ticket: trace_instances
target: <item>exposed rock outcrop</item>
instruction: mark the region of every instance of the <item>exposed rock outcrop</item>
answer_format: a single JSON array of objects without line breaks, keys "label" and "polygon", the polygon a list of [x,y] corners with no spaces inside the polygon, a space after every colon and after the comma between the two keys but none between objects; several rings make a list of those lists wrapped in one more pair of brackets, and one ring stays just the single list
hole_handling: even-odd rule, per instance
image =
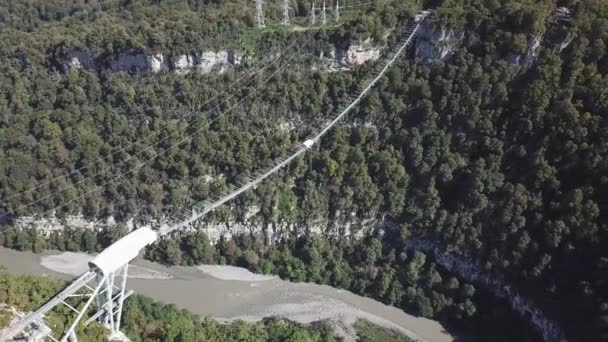
[{"label": "exposed rock outcrop", "polygon": [[240,64],[240,58],[235,52],[231,51],[222,51],[218,52],[202,52],[198,61],[197,65],[201,70],[202,73],[207,73],[211,72],[214,67],[218,65],[236,65]]},{"label": "exposed rock outcrop", "polygon": [[155,73],[160,71],[164,68],[166,67],[165,59],[163,54],[156,54],[151,56],[147,56],[147,65],[149,66],[150,70],[151,71]]},{"label": "exposed rock outcrop", "polygon": [[[157,73],[164,70],[168,70],[183,75],[195,71],[205,74],[210,73],[217,68],[218,72],[222,72],[227,67],[233,67],[241,63],[242,58],[237,52],[229,50],[219,51],[201,51],[203,52],[168,56],[162,53],[148,54],[130,50],[115,56],[107,61],[96,61],[91,52],[85,49],[75,49],[68,52],[59,63],[64,73],[72,70],[83,69],[95,70],[107,68],[113,72],[146,72]],[[372,44],[370,38],[358,44],[349,45],[348,48],[334,48],[328,55],[320,57],[327,63],[326,69],[330,71],[340,71],[349,70],[358,65],[378,60],[381,54],[381,48]]]},{"label": "exposed rock outcrop", "polygon": [[381,48],[372,43],[371,39],[368,39],[357,44],[352,44],[345,48],[339,48],[335,47],[328,55],[320,55],[321,59],[327,61],[327,70],[331,72],[349,70],[358,65],[361,65],[371,61],[375,61],[379,59],[381,54]]},{"label": "exposed rock outcrop", "polygon": [[[361,222],[351,222],[329,225],[325,222],[305,226],[287,223],[261,223],[259,216],[259,208],[251,207],[242,221],[214,222],[200,221],[183,230],[188,231],[199,230],[205,232],[212,244],[218,241],[223,237],[228,238],[242,234],[265,235],[269,241],[277,241],[286,236],[300,236],[306,234],[325,234],[333,236],[351,236],[355,238],[361,238],[377,221],[372,219]],[[13,220],[13,225],[18,228],[25,229],[33,228],[45,235],[55,231],[63,231],[67,227],[79,229],[99,231],[108,228],[116,227],[119,223],[111,216],[104,221],[87,220],[82,215],[73,215],[61,219],[55,218],[37,218],[29,216],[22,216]],[[129,231],[138,227],[133,218],[123,223]],[[152,220],[147,223],[158,227],[159,221]]]},{"label": "exposed rock outcrop", "polygon": [[564,7],[560,7],[555,9],[547,21],[546,31],[539,34],[530,35],[525,55],[521,55],[509,53],[506,59],[509,64],[522,66],[528,68],[532,66],[538,57],[538,52],[541,45],[554,48],[560,53],[570,45],[574,38],[573,34],[569,28],[569,23],[572,14],[571,11]]},{"label": "exposed rock outcrop", "polygon": [[529,40],[525,55],[522,55],[511,53],[508,54],[506,60],[508,64],[515,65],[520,65],[526,68],[530,67],[536,60],[538,55],[538,51],[541,45],[542,41],[542,36],[533,35]]},{"label": "exposed rock outcrop", "polygon": [[549,20],[552,25],[550,27],[545,36],[545,41],[550,45],[557,49],[560,54],[562,52],[574,41],[575,35],[571,28],[570,22],[572,18],[572,12],[568,9],[564,7],[558,7],[553,13]]},{"label": "exposed rock outcrop", "polygon": [[559,46],[559,51],[560,53],[564,51],[563,50],[570,46],[575,36],[573,33],[569,32],[568,33],[564,39],[561,42]]},{"label": "exposed rock outcrop", "polygon": [[428,26],[423,26],[419,31],[415,39],[415,49],[417,57],[426,63],[436,60],[447,60],[463,43],[465,36],[465,32],[458,32],[444,27],[440,29],[434,29]]},{"label": "exposed rock outcrop", "polygon": [[196,65],[196,56],[191,54],[186,54],[188,55],[183,55],[177,56],[172,59],[172,68],[176,73],[181,75],[189,73]]},{"label": "exposed rock outcrop", "polygon": [[339,63],[351,66],[360,65],[365,63],[369,61],[374,61],[380,59],[380,49],[377,47],[369,46],[369,44],[364,44],[362,45],[352,45],[345,51],[343,50],[338,52],[338,61]]},{"label": "exposed rock outcrop", "polygon": [[105,62],[96,62],[90,51],[83,49],[75,49],[66,53],[65,57],[60,63],[64,72],[79,69],[102,69],[107,67],[113,72],[118,72],[122,71],[131,72],[146,72],[157,73],[163,70],[170,70],[178,74],[186,74],[194,70],[197,70],[202,73],[209,73],[217,66],[234,66],[239,64],[241,59],[235,51],[221,51],[217,52],[205,51],[183,55],[171,56],[167,56],[161,53],[149,54],[130,50],[115,56]]},{"label": "exposed rock outcrop", "polygon": [[[53,217],[54,218],[37,218],[30,216],[23,216],[14,219],[14,225],[18,228],[34,228],[43,232],[48,233],[55,231],[63,231],[67,227],[79,229],[98,230],[107,227],[117,226],[117,222],[111,217],[104,221],[94,221],[85,219],[82,215],[75,215],[73,216],[67,216],[61,219]],[[124,223],[129,230],[134,229],[134,220],[131,219]]]},{"label": "exposed rock outcrop", "polygon": [[66,57],[66,61],[64,64],[64,69],[65,71],[73,69],[82,69],[80,68],[89,69],[94,68],[95,64],[92,56],[90,52],[86,50],[73,50],[68,52]]},{"label": "exposed rock outcrop", "polygon": [[[540,47],[543,46],[555,47],[560,53],[569,46],[574,39],[573,35],[568,28],[568,23],[572,14],[567,8],[561,7],[555,10],[549,18],[546,27],[546,32],[542,32],[530,35],[525,53],[504,52],[504,54],[496,56],[496,58],[504,58],[506,62],[512,65],[517,65],[527,68],[533,65],[538,56]],[[426,63],[436,60],[447,60],[453,55],[456,50],[464,45],[470,45],[474,44],[480,40],[478,34],[470,30],[466,31],[458,31],[443,27],[439,28],[435,28],[429,25],[424,25],[420,29],[415,39],[415,48],[416,56]]]},{"label": "exposed rock outcrop", "polygon": [[[563,341],[563,333],[557,324],[545,316],[543,312],[531,301],[518,294],[515,290],[481,269],[474,261],[468,258],[448,251],[433,241],[421,239],[411,239],[405,241],[405,247],[407,251],[421,251],[432,256],[443,267],[464,279],[479,285],[492,293],[497,297],[506,299],[510,304],[513,310],[523,317],[528,318],[541,334],[545,342]],[[244,222],[230,222],[226,223],[202,222],[188,229],[193,230],[200,230],[206,233],[211,242],[215,243],[223,237],[228,239],[239,234],[252,234],[256,235],[265,234],[269,241],[276,241],[288,235],[297,236],[305,234],[325,234],[344,237],[345,236],[362,237],[369,228],[376,226],[378,222],[370,220],[357,224],[352,223],[328,225],[327,223],[315,224],[305,227],[293,224],[280,223],[271,223],[261,224],[257,216],[260,208],[252,207],[245,216]],[[35,228],[47,233],[64,230],[66,226],[83,229],[91,229],[96,230],[117,224],[112,217],[105,222],[97,221],[88,221],[81,216],[70,216],[63,219],[37,219],[30,217],[22,217],[15,220],[15,226],[25,228]],[[133,219],[126,224],[129,229],[134,229]]]},{"label": "exposed rock outcrop", "polygon": [[155,54],[149,55],[141,53],[136,53],[130,50],[129,52],[118,55],[110,62],[110,69],[114,72],[126,71],[149,72],[158,72],[166,66],[164,62],[165,59],[163,54]]}]

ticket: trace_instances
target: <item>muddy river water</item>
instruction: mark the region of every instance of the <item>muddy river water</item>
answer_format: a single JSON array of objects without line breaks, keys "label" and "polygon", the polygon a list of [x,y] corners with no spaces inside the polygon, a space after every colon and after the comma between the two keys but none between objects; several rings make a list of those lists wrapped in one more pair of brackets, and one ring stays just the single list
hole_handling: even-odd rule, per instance
[{"label": "muddy river water", "polygon": [[[273,277],[254,275],[245,270],[227,266],[181,267],[168,267],[142,260],[135,260],[130,270],[129,288],[139,293],[164,303],[170,303],[202,316],[211,316],[222,321],[229,321],[239,319],[247,321],[256,321],[264,317],[276,315],[304,323],[327,319],[339,322],[345,336],[352,335],[350,325],[359,319],[365,319],[379,325],[397,330],[418,340],[442,342],[453,341],[453,337],[438,322],[409,315],[398,309],[368,298],[328,286],[305,283],[293,283]],[[14,274],[45,275],[69,280],[86,270],[89,256],[75,253],[48,252],[41,254],[37,254],[0,248],[0,265],[6,268],[9,273]]]}]

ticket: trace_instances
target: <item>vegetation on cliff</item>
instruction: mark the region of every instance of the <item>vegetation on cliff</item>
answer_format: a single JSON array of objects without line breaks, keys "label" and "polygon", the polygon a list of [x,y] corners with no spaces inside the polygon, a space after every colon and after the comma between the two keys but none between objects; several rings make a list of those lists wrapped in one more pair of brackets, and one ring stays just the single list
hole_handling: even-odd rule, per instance
[{"label": "vegetation on cliff", "polygon": [[[305,234],[312,227],[322,227],[331,246],[314,245],[317,252],[344,251],[374,239],[375,265],[358,273],[368,256],[345,252],[350,277],[366,284],[348,285],[381,299],[395,295],[394,303],[409,303],[408,291],[402,287],[408,270],[399,260],[403,239],[413,236],[434,239],[450,250],[476,258],[485,270],[507,281],[539,302],[548,314],[558,319],[573,340],[596,341],[606,337],[608,309],[608,241],[606,221],[607,171],[608,5],[605,1],[439,0],[426,2],[438,10],[437,26],[446,25],[469,32],[469,38],[450,60],[422,64],[412,58],[401,61],[358,108],[350,123],[333,131],[318,147],[273,179],[211,215],[208,220],[251,223],[258,226],[289,225],[296,234]],[[87,70],[59,73],[52,62],[54,48],[84,44],[103,60],[123,48],[154,49],[156,37],[163,48],[191,50],[207,32],[197,20],[202,7],[210,6],[222,12],[223,4],[182,1],[169,2],[125,1],[94,11],[49,10],[50,6],[6,4],[1,15],[0,64],[0,192],[3,211],[18,215],[48,213],[57,206],[59,215],[82,212],[89,217],[138,217],[144,220],[183,210],[271,162],[321,124],[369,74],[369,67],[360,67],[352,73],[322,73],[305,66],[278,70],[276,65],[259,74],[232,99],[216,108],[221,98],[205,103],[240,74],[178,76],[168,72],[153,75]],[[270,31],[271,39],[246,43],[261,48],[287,36],[319,39],[360,35],[382,36],[389,27],[397,30],[408,22],[411,7],[395,3],[368,10],[350,24],[332,31],[297,33]],[[550,13],[562,4],[574,10],[571,22],[560,24],[576,37],[564,50],[551,37]],[[355,242],[343,236],[345,226],[353,238],[367,222],[387,221],[398,227],[385,238],[372,237]],[[508,54],[524,54],[533,36],[544,37],[531,68],[508,64]],[[287,233],[284,241],[257,256],[273,259],[268,250],[298,255],[301,246]],[[252,13],[223,17],[235,33],[246,25]],[[445,291],[450,275],[424,286],[424,297]],[[191,251],[176,240],[177,253],[167,261],[189,263]],[[314,258],[305,255],[296,262],[316,282]],[[88,37],[81,23],[106,26],[109,33]],[[3,232],[5,244],[15,245],[15,237],[29,232]],[[86,165],[94,166],[52,182],[47,181]],[[237,109],[218,117],[218,113],[238,103]],[[172,17],[166,6],[187,14]],[[163,11],[167,22],[148,15]],[[252,207],[261,209],[250,218]],[[198,253],[192,262],[204,260]],[[45,183],[35,191],[24,191]],[[275,71],[272,81],[264,82]]]}]

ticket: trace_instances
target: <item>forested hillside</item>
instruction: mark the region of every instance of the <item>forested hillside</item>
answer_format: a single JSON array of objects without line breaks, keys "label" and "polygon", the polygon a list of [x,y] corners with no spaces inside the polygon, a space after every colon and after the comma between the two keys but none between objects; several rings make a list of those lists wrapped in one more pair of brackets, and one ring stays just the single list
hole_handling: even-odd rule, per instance
[{"label": "forested hillside", "polygon": [[[480,269],[506,282],[537,303],[548,316],[560,323],[570,341],[599,341],[608,338],[608,240],[606,223],[608,168],[608,3],[601,0],[569,1],[547,0],[434,0],[424,4],[437,10],[428,30],[452,29],[465,35],[451,57],[424,63],[412,52],[396,66],[348,120],[284,172],[209,216],[207,221],[246,222],[262,228],[272,224],[290,227],[280,242],[245,236],[248,242],[220,241],[212,251],[205,237],[181,236],[147,252],[150,258],[170,263],[229,262],[295,279],[320,282],[348,288],[423,315],[445,319],[462,328],[488,319],[498,327],[487,340],[537,340],[505,315],[505,303],[493,305],[489,297],[435,264],[429,255],[405,252],[405,240],[429,238],[445,249],[475,259]],[[293,32],[270,25],[266,31],[253,32],[252,13],[241,11],[242,3],[175,1],[88,2],[2,3],[0,50],[0,194],[8,225],[0,234],[5,245],[23,249],[46,247],[95,250],[112,240],[110,232],[53,235],[53,240],[35,239],[38,233],[10,228],[10,221],[19,216],[82,213],[91,219],[113,216],[121,222],[133,217],[143,222],[181,211],[271,163],[323,123],[369,75],[370,65],[337,74],[313,69],[314,58],[334,45],[369,37],[390,49],[415,12],[413,3],[381,2],[355,14],[340,27]],[[90,49],[101,66],[124,49],[181,54],[192,49],[241,48],[251,56],[250,62],[221,74],[115,73],[103,68],[66,72],[57,66],[57,59],[73,47]],[[552,25],[549,19],[557,6],[566,6],[572,10],[571,20]],[[526,54],[535,38],[542,40],[529,65],[512,62],[512,56]],[[238,93],[224,102],[220,92],[244,74]],[[264,69],[274,55],[295,41],[295,47]],[[293,2],[301,15],[307,14],[305,2]],[[562,36],[568,32],[574,39],[564,47]],[[321,228],[321,237],[306,233]]]}]

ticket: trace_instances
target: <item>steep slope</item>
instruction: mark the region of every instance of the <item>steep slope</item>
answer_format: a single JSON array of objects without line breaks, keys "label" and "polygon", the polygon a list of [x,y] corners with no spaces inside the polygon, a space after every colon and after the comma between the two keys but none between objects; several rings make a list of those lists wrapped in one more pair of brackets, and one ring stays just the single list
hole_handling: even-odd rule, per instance
[{"label": "steep slope", "polygon": [[[385,78],[350,121],[323,140],[321,146],[280,175],[207,218],[210,226],[223,233],[246,232],[243,244],[220,240],[214,259],[246,264],[253,269],[267,271],[255,257],[280,263],[285,276],[338,284],[431,317],[443,317],[465,328],[485,313],[509,306],[494,303],[484,293],[475,298],[460,280],[456,292],[450,271],[433,265],[431,258],[404,250],[410,238],[427,238],[449,252],[474,261],[476,267],[533,300],[549,318],[558,322],[569,340],[594,341],[605,339],[608,304],[606,239],[607,97],[608,6],[602,1],[467,1],[430,1],[437,9],[437,21],[428,27],[415,51]],[[119,221],[162,219],[214,194],[284,154],[345,101],[370,71],[366,65],[342,74],[312,70],[320,55],[371,39],[390,48],[413,12],[406,4],[379,5],[334,30],[291,32],[271,27],[266,33],[244,34],[250,15],[237,16],[223,45],[212,33],[220,30],[197,17],[199,2],[179,2],[161,8],[142,0],[119,14],[114,7],[85,14],[30,17],[15,10],[3,20],[0,113],[0,195],[9,225],[14,217],[39,213],[76,214]],[[230,68],[224,74],[116,73],[98,67],[67,72],[54,61],[75,48],[87,47],[98,65],[106,65],[126,51],[184,56],[194,51],[247,51],[253,58],[249,69]],[[54,233],[47,243],[36,231],[8,228],[2,231],[4,244],[17,248],[98,248],[94,232]],[[192,235],[161,243],[148,257],[172,263],[198,263],[212,257],[198,250]],[[300,47],[256,76],[225,104],[215,94],[249,70],[257,70],[295,39]],[[552,20],[557,8],[570,8],[570,18]],[[93,167],[52,182],[48,181],[87,164]],[[98,233],[102,246],[114,238],[108,229]],[[142,25],[159,12],[167,13],[156,24]],[[316,232],[336,246],[320,243],[309,232]],[[105,30],[98,36],[86,25]],[[163,154],[147,162],[153,150]],[[242,46],[229,38],[243,36]],[[238,109],[218,116],[231,107]]]}]

